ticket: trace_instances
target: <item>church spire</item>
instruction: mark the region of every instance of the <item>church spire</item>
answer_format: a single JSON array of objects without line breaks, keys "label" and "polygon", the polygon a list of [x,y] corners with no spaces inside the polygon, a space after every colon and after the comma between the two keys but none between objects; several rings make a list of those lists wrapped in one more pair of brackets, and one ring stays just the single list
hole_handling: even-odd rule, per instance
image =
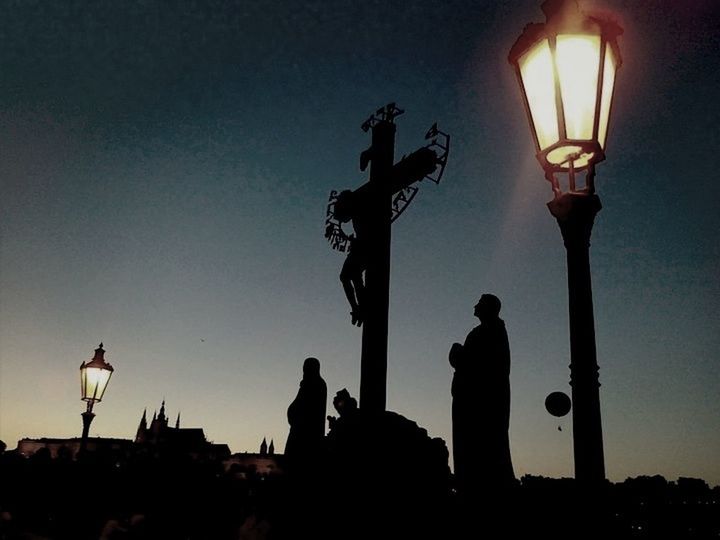
[{"label": "church spire", "polygon": [[166,423],[167,420],[165,414],[165,399],[163,399],[160,410],[158,418],[158,420],[162,421],[162,422]]},{"label": "church spire", "polygon": [[178,412],[177,419],[176,418],[175,428],[178,429],[180,428],[180,412]]},{"label": "church spire", "polygon": [[268,449],[268,454],[272,456],[273,454],[274,456],[274,442],[272,438]]},{"label": "church spire", "polygon": [[136,435],[135,442],[137,443],[144,442],[147,432],[147,412],[146,408],[145,408],[137,430]]},{"label": "church spire", "polygon": [[267,445],[266,438],[264,437],[261,444],[260,449],[260,455],[263,456],[267,455],[268,449]]}]

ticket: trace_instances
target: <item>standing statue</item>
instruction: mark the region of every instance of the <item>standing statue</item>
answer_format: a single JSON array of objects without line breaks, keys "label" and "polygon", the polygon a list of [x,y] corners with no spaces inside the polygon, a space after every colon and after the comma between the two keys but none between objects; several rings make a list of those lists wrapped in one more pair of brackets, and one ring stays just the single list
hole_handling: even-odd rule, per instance
[{"label": "standing statue", "polygon": [[327,386],[320,374],[320,364],[317,358],[310,357],[305,360],[303,366],[303,377],[296,397],[288,407],[287,416],[290,428],[285,449],[284,464],[287,475],[287,497],[283,510],[285,514],[278,522],[279,528],[276,532],[278,538],[303,537],[312,537],[321,523],[319,511],[322,506],[321,498],[323,482],[322,478],[325,442],[325,429]]},{"label": "standing statue", "polygon": [[285,453],[291,467],[313,461],[321,450],[323,439],[325,435],[325,424],[327,391],[326,384],[320,375],[320,364],[317,358],[310,357],[305,360],[303,366],[303,376],[297,396],[288,409],[287,414],[290,430],[285,449]]},{"label": "standing statue", "polygon": [[504,322],[499,316],[501,301],[493,294],[483,294],[474,308],[474,314],[482,323],[468,334],[464,344],[454,343],[450,351],[449,360],[455,371],[452,384],[453,453],[458,492],[465,497],[479,496],[481,491],[488,495],[510,486],[515,478],[511,459],[508,434],[510,413],[510,350]]}]

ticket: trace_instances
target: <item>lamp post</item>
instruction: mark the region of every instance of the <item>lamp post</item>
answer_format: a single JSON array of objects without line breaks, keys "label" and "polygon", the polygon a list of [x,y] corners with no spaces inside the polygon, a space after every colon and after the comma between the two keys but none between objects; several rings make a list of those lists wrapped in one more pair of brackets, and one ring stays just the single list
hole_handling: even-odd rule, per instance
[{"label": "lamp post", "polygon": [[[543,24],[528,24],[510,51],[509,60],[515,69],[531,128],[537,157],[553,190],[554,198],[547,206],[559,224],[567,253],[571,360],[571,377],[575,471],[576,479],[585,484],[605,479],[598,377],[589,257],[590,238],[595,216],[602,207],[594,187],[595,164],[604,160],[616,70],[621,66],[621,58],[616,39],[623,31],[616,21],[583,13],[575,0],[548,0],[541,5],[547,19]],[[585,186],[578,186],[576,174],[585,172]]]},{"label": "lamp post", "polygon": [[81,399],[87,402],[87,406],[86,411],[82,413],[83,427],[80,449],[80,453],[84,452],[86,448],[90,425],[95,415],[92,411],[94,404],[101,401],[114,368],[104,360],[105,351],[101,342],[91,361],[82,363],[80,367],[81,383]]}]

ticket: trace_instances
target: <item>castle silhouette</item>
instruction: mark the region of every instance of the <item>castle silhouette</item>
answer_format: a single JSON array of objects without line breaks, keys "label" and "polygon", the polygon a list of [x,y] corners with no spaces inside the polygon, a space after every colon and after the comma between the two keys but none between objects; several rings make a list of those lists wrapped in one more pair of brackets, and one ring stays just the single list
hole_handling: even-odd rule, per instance
[{"label": "castle silhouette", "polygon": [[[87,441],[87,451],[118,455],[128,455],[141,453],[156,458],[185,456],[197,461],[221,461],[226,470],[234,465],[245,471],[251,471],[265,475],[282,473],[282,455],[275,454],[274,441],[263,438],[258,451],[232,454],[228,445],[223,443],[218,444],[208,441],[202,428],[188,427],[181,427],[181,416],[179,412],[172,426],[166,411],[165,399],[148,424],[147,409],[143,411],[134,439],[95,437],[89,437]],[[82,440],[78,437],[68,438],[24,438],[18,441],[17,452],[28,458],[44,447],[53,459],[63,455],[75,456],[79,451]]]}]

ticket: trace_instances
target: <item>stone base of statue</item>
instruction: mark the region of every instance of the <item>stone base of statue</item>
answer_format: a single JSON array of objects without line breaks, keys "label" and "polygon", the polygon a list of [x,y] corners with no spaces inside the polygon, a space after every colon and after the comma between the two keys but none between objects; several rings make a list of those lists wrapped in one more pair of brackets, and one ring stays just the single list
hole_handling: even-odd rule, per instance
[{"label": "stone base of statue", "polygon": [[369,412],[355,409],[334,421],[327,437],[327,475],[324,481],[329,512],[326,521],[331,537],[376,538],[442,538],[447,530],[447,515],[450,504],[450,472],[448,464],[448,452],[445,442],[439,438],[431,438],[425,430],[412,421],[394,412]]}]

